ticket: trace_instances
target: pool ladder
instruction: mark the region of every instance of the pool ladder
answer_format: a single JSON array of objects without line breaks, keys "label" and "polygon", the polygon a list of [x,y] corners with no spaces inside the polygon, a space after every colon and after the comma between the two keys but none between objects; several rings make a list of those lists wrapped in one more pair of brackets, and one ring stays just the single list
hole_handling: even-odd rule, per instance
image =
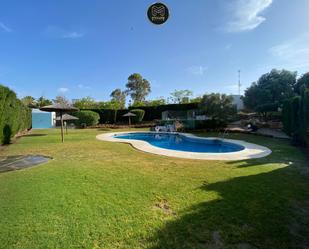
[{"label": "pool ladder", "polygon": [[222,139],[222,140],[226,139],[224,138],[229,135],[227,127],[222,134],[222,132],[219,132],[218,137]]}]

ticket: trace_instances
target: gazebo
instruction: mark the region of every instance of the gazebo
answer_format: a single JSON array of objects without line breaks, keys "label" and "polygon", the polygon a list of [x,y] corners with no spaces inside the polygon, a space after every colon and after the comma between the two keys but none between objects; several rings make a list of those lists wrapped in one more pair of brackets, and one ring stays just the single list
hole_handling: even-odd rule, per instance
[{"label": "gazebo", "polygon": [[[76,120],[80,119],[76,117],[68,114],[64,114],[62,117],[63,121],[65,121],[64,123],[65,123],[66,134],[68,134],[67,123],[66,121],[75,120]],[[56,120],[61,120],[61,118],[59,117],[57,117]]]},{"label": "gazebo", "polygon": [[70,112],[74,112],[79,111],[79,109],[72,106],[71,106],[64,104],[58,103],[54,103],[56,104],[45,106],[40,108],[40,110],[50,112],[56,112],[60,114],[61,126],[61,134],[62,142],[64,142],[63,125],[63,114]]},{"label": "gazebo", "polygon": [[128,117],[129,119],[129,126],[131,126],[131,117],[133,117],[137,116],[133,113],[129,112],[125,114],[124,113],[123,117]]}]

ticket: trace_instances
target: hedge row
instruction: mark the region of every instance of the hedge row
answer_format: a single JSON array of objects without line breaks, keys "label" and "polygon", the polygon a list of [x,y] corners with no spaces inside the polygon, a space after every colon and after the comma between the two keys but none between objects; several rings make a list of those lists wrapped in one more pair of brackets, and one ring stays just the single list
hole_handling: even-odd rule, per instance
[{"label": "hedge row", "polygon": [[[154,106],[142,106],[137,108],[145,111],[145,113],[143,119],[143,121],[152,121],[156,119],[161,119],[162,112],[169,110],[180,110],[184,111],[194,109],[198,109],[198,103],[190,103],[186,104],[173,104]],[[114,121],[115,111],[110,109],[83,109],[85,110],[89,110],[97,112],[100,116],[99,124],[109,124],[114,123]],[[123,123],[128,122],[128,118],[122,116],[125,114],[129,111],[136,109],[136,107],[129,107],[129,109],[126,109],[118,110],[116,114],[116,118],[117,122]]]},{"label": "hedge row", "polygon": [[[143,120],[146,121],[152,121],[156,119],[161,119],[162,112],[167,111],[185,111],[193,109],[198,109],[198,103],[189,103],[185,104],[171,104],[155,106],[142,106],[137,108],[145,111],[145,114]],[[129,109],[135,109],[134,107],[130,107]]]},{"label": "hedge row", "polygon": [[296,96],[292,98],[285,101],[283,105],[283,129],[288,135],[292,136],[292,140],[294,144],[304,146],[308,145],[308,139],[309,117],[309,89],[304,87],[301,91],[301,96]]},{"label": "hedge row", "polygon": [[[226,127],[227,125],[227,123],[225,121],[216,119],[209,119],[207,120],[185,120],[179,121],[182,126],[183,126],[184,130],[201,130],[216,131]],[[161,125],[174,124],[174,121],[172,120],[163,120],[159,122]]]},{"label": "hedge row", "polygon": [[143,120],[144,114],[145,116],[145,111],[141,109],[134,109],[129,111],[137,116],[132,117],[132,119],[133,123],[138,124],[136,123],[141,123]]},{"label": "hedge row", "polygon": [[93,111],[85,110],[84,110],[77,112],[73,113],[74,116],[79,117],[77,118],[79,119],[74,122],[77,126],[81,127],[86,126],[93,126],[98,124],[100,118],[99,114]]},{"label": "hedge row", "polygon": [[[110,109],[81,109],[84,110],[93,111],[99,114],[100,117],[99,122],[101,124],[112,124],[114,123],[115,111]],[[129,111],[125,109],[123,110],[118,110],[116,113],[116,121],[121,123],[126,122],[128,122],[128,118],[122,116],[128,112]]]},{"label": "hedge row", "polygon": [[19,132],[31,128],[31,110],[22,103],[16,96],[15,92],[4,86],[0,85],[0,144],[7,144],[10,142],[10,138],[17,134]]}]

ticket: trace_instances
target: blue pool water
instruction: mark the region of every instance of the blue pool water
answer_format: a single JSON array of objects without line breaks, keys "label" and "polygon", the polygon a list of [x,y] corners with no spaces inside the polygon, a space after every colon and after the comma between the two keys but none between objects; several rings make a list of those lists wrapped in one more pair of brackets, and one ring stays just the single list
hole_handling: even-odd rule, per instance
[{"label": "blue pool water", "polygon": [[164,134],[148,133],[131,133],[114,135],[115,138],[124,139],[138,140],[142,140],[147,142],[154,146],[166,149],[182,151],[191,152],[198,152],[219,153],[234,152],[239,151],[244,149],[244,147],[240,145],[228,142],[224,142],[220,140],[216,139],[209,139],[191,138],[184,136],[180,134]]}]

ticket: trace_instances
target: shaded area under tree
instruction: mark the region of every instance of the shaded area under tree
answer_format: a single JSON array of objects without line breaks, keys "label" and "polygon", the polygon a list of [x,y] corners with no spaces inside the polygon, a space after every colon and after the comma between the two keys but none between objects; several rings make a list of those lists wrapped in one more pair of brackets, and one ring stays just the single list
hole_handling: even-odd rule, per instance
[{"label": "shaded area under tree", "polygon": [[[227,181],[209,184],[205,182],[201,189],[205,191],[214,191],[218,193],[220,197],[215,200],[203,202],[197,205],[194,205],[180,213],[180,217],[173,221],[169,222],[149,240],[156,245],[152,248],[266,248],[278,249],[297,248],[307,248],[309,245],[309,240],[306,236],[309,232],[309,185],[308,176],[302,175],[292,166],[277,169],[267,173],[234,178]],[[254,166],[258,165],[257,161],[247,163],[244,161],[246,167]],[[295,179],[295,184],[291,185],[291,177]]]}]

